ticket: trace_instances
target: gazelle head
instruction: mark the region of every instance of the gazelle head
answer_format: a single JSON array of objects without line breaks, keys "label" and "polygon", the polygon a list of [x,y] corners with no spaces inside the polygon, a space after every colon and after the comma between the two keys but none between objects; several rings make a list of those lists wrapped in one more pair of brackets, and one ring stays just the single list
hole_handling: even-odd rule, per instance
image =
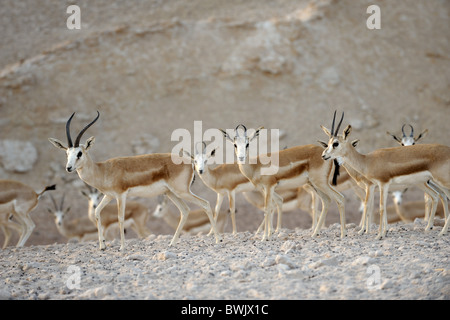
[{"label": "gazelle head", "polygon": [[153,213],[153,216],[157,218],[162,218],[164,215],[165,214],[168,203],[167,196],[161,196],[158,196],[158,203]]},{"label": "gazelle head", "polygon": [[399,191],[393,191],[392,194],[393,200],[396,205],[400,206],[402,203],[403,194],[408,190],[406,189],[402,190],[404,191],[397,190]]},{"label": "gazelle head", "polygon": [[408,125],[411,129],[410,134],[409,136],[406,135],[404,129],[406,125],[405,123],[402,127],[402,138],[400,139],[395,135],[389,132],[386,132],[387,134],[392,136],[401,146],[406,146],[415,145],[415,144],[418,140],[422,138],[428,133],[428,129],[425,130],[416,137],[414,137],[414,129],[412,125],[408,124]]},{"label": "gazelle head", "polygon": [[53,214],[55,218],[55,222],[58,227],[62,226],[65,214],[66,214],[70,211],[70,207],[64,209],[64,202],[65,194],[63,194],[61,201],[59,206],[57,205],[55,200],[51,194],[50,197],[53,203],[54,207],[54,209],[48,208],[48,212]]},{"label": "gazelle head", "polygon": [[80,145],[80,141],[82,136],[87,129],[97,121],[100,115],[97,110],[97,117],[91,122],[82,129],[78,135],[74,144],[72,141],[70,131],[70,124],[75,112],[70,117],[66,124],[66,133],[68,145],[67,148],[60,140],[53,138],[49,138],[49,141],[56,147],[62,149],[66,151],[67,159],[66,169],[69,173],[82,168],[85,162],[86,158],[87,152],[94,142],[95,138],[91,137],[87,139],[85,145]]},{"label": "gazelle head", "polygon": [[322,158],[325,160],[333,159],[337,159],[340,165],[343,163],[342,159],[345,155],[347,146],[355,147],[359,140],[355,140],[351,142],[348,139],[352,129],[353,128],[349,125],[344,129],[342,135],[338,135],[338,132],[342,123],[344,115],[344,112],[343,112],[339,123],[335,131],[335,124],[336,112],[335,110],[332,124],[331,131],[325,127],[321,125],[322,130],[329,136],[329,140],[327,145],[325,149],[322,154]]},{"label": "gazelle head", "polygon": [[[245,163],[248,153],[249,147],[249,143],[258,136],[260,131],[264,127],[260,127],[250,136],[247,135],[247,128],[243,124],[239,124],[235,129],[235,135],[233,140],[223,129],[219,129],[223,134],[226,139],[233,143],[236,155],[239,163]],[[242,127],[241,134],[239,134],[239,128]]]},{"label": "gazelle head", "polygon": [[198,146],[200,143],[199,141],[195,146],[195,154],[193,157],[189,152],[185,151],[184,152],[185,154],[190,157],[193,163],[194,167],[195,170],[201,175],[205,171],[205,167],[209,158],[215,155],[216,148],[207,154],[206,153],[206,146],[205,142],[201,142],[202,148],[201,152],[198,150]]},{"label": "gazelle head", "polygon": [[95,210],[100,202],[102,198],[102,193],[100,193],[97,189],[93,188],[86,184],[87,188],[88,188],[89,192],[85,192],[84,190],[81,191],[82,195],[83,195],[88,198],[89,204],[89,208],[93,208]]}]

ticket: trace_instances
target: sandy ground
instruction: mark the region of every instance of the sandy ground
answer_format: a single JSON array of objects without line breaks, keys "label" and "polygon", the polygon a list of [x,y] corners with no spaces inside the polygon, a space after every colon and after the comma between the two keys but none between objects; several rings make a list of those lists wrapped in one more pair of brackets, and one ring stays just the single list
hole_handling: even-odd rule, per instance
[{"label": "sandy ground", "polygon": [[367,235],[358,235],[354,224],[348,224],[348,237],[339,239],[340,227],[336,223],[321,232],[319,238],[311,238],[309,229],[284,229],[269,241],[261,241],[250,232],[242,232],[235,236],[225,233],[221,243],[215,244],[214,238],[203,235],[183,236],[175,247],[169,247],[170,235],[151,236],[144,240],[135,239],[127,240],[125,252],[120,252],[118,240],[107,243],[106,251],[99,251],[96,242],[75,243],[9,248],[0,252],[1,276],[0,298],[5,299],[219,299],[245,300],[278,299],[450,299],[450,271],[449,236],[438,237],[443,221],[438,218],[435,228],[429,232],[424,232],[425,223],[418,218],[413,224],[390,224],[387,239],[374,240],[376,229]]}]

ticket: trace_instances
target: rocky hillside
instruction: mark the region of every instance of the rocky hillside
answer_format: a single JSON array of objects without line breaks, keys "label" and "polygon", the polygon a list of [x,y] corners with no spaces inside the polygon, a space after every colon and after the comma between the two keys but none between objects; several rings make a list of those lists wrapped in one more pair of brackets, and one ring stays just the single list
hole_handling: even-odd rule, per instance
[{"label": "rocky hillside", "polygon": [[[450,81],[449,2],[445,0],[418,1],[314,0],[288,1],[243,0],[143,1],[114,1],[100,0],[79,3],[81,11],[81,30],[67,30],[67,6],[78,2],[57,0],[25,1],[4,0],[0,9],[0,150],[0,171],[2,178],[23,181],[39,191],[47,184],[57,183],[56,198],[66,193],[66,200],[80,216],[87,210],[87,203],[79,192],[83,186],[76,174],[64,172],[65,154],[48,143],[48,136],[65,140],[64,124],[72,112],[78,112],[72,124],[75,133],[100,111],[101,118],[86,134],[85,139],[94,134],[96,141],[91,153],[95,160],[151,152],[169,152],[175,144],[170,135],[178,127],[193,130],[194,120],[201,120],[203,128],[233,128],[241,122],[250,127],[278,128],[285,132],[279,146],[290,146],[312,143],[325,138],[319,124],[329,126],[334,109],[345,111],[344,124],[353,124],[353,136],[361,140],[359,147],[363,153],[384,146],[394,146],[395,142],[386,135],[386,130],[399,132],[403,123],[411,123],[417,131],[429,128],[426,141],[448,144],[446,130],[450,117]],[[46,208],[51,202],[45,196],[32,215],[38,226],[27,244],[50,243],[64,240],[57,232]],[[256,228],[260,220],[257,212],[240,197],[237,204],[241,230]],[[381,30],[370,30],[366,27],[367,7],[375,3],[381,7]],[[310,220],[305,214],[291,213],[285,220],[289,227],[309,226]],[[354,195],[349,192],[347,206],[348,222],[356,222],[358,203]],[[216,197],[197,179],[193,190],[214,203]],[[151,219],[151,226],[154,233],[173,232],[162,222]],[[338,221],[334,204],[328,217],[329,223]],[[142,200],[152,209],[156,200]]]}]

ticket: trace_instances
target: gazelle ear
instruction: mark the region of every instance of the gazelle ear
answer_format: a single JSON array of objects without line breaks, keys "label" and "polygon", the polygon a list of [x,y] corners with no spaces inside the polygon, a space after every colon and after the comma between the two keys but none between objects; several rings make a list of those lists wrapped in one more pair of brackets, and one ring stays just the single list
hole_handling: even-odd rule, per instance
[{"label": "gazelle ear", "polygon": [[90,137],[90,138],[86,140],[85,146],[85,150],[88,150],[93,145],[95,141],[95,137]]},{"label": "gazelle ear", "polygon": [[48,138],[48,139],[55,147],[65,150],[67,150],[67,147],[65,146],[64,145],[60,140],[53,138]]},{"label": "gazelle ear", "polygon": [[187,156],[192,160],[194,160],[194,158],[188,151],[184,150],[183,149],[183,153]]},{"label": "gazelle ear", "polygon": [[387,134],[393,137],[397,142],[402,143],[401,140],[402,139],[400,139],[395,135],[387,131],[386,134]]},{"label": "gazelle ear", "polygon": [[352,130],[352,129],[351,125],[349,125],[344,129],[343,134],[343,136],[345,140],[347,139],[350,134]]},{"label": "gazelle ear", "polygon": [[322,147],[327,148],[328,148],[328,144],[322,141],[318,140],[317,141]]},{"label": "gazelle ear", "polygon": [[358,139],[354,140],[351,142],[351,143],[353,147],[356,147],[360,140]]},{"label": "gazelle ear", "polygon": [[331,133],[327,128],[322,125],[320,126],[325,133],[326,135],[327,133],[327,136],[331,138],[332,134]]},{"label": "gazelle ear", "polygon": [[259,128],[255,130],[255,131],[249,139],[249,141],[251,141],[255,138],[259,136],[259,134],[260,130],[264,128],[265,127],[259,127]]},{"label": "gazelle ear", "polygon": [[208,157],[210,157],[214,156],[216,151],[219,147],[217,147],[213,149],[210,153]]},{"label": "gazelle ear", "polygon": [[428,132],[428,129],[425,130],[421,133],[420,133],[418,137],[414,139],[416,143],[419,139],[420,139],[426,136]]},{"label": "gazelle ear", "polygon": [[221,129],[218,130],[221,131],[225,138],[231,142],[234,143],[234,141],[228,134],[225,130]]}]

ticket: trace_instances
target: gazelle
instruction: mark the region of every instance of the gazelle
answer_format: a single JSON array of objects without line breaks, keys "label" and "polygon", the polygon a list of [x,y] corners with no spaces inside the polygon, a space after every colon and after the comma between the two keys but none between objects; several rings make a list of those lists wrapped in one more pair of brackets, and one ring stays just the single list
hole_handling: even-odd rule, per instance
[{"label": "gazelle", "polygon": [[[321,158],[322,148],[315,145],[310,145],[298,146],[286,149],[276,152],[272,152],[271,157],[278,156],[278,169],[276,173],[269,175],[262,174],[263,169],[269,167],[269,164],[264,164],[260,155],[250,163],[248,156],[249,144],[259,133],[259,128],[249,137],[245,126],[241,124],[234,129],[235,135],[233,139],[222,128],[221,131],[227,140],[231,141],[234,145],[240,171],[243,173],[262,194],[264,198],[265,226],[263,240],[267,239],[270,235],[269,224],[273,210],[273,203],[276,203],[280,215],[280,210],[283,200],[275,191],[275,187],[279,190],[297,188],[308,183],[312,185],[322,201],[322,212],[318,223],[313,233],[313,236],[317,235],[324,220],[327,212],[330,200],[333,199],[337,204],[340,215],[341,227],[341,237],[346,236],[345,221],[344,197],[329,184],[329,178],[332,171],[332,162],[326,162]],[[241,136],[238,130],[241,126],[243,130],[243,135]]]},{"label": "gazelle", "polygon": [[233,234],[237,233],[235,214],[235,201],[236,193],[247,192],[255,189],[254,185],[242,174],[237,164],[233,163],[229,164],[221,164],[214,168],[210,168],[210,166],[207,162],[209,158],[214,156],[216,149],[214,149],[207,154],[206,153],[206,144],[202,141],[202,150],[200,153],[197,148],[198,143],[195,146],[195,154],[193,157],[189,152],[185,151],[183,152],[191,158],[195,169],[203,182],[217,194],[217,198],[214,215],[216,221],[225,195],[228,197],[232,223]]},{"label": "gazelle", "polygon": [[[399,139],[396,135],[389,133],[391,132],[386,132],[387,134],[392,136],[401,146],[415,145],[416,142],[422,138],[428,133],[428,129],[426,129],[416,137],[414,137],[414,130],[413,126],[409,124],[411,130],[409,136],[406,135],[404,130],[405,124],[402,127],[402,139]],[[434,185],[432,181],[429,183],[432,184],[434,189],[438,192],[441,199],[444,210],[445,216],[446,219],[448,216],[448,204],[447,197],[445,194],[438,186]],[[428,220],[431,209],[432,200],[425,192],[425,220]],[[398,202],[401,201],[402,193],[404,193],[400,190],[396,190],[393,194],[394,198],[394,204],[396,201]],[[397,203],[396,203],[397,211],[400,215],[401,211],[397,209],[398,207]]]},{"label": "gazelle", "polygon": [[410,130],[411,128],[410,135],[408,136],[406,135],[404,129],[406,125],[405,123],[402,127],[402,137],[401,139],[396,136],[396,135],[391,133],[387,131],[386,133],[391,136],[402,146],[406,146],[415,145],[417,141],[424,137],[425,137],[428,132],[428,129],[426,129],[416,137],[414,137],[414,130],[413,126],[409,124]]},{"label": "gazelle", "polygon": [[[124,218],[124,228],[131,227],[140,238],[145,238],[151,234],[150,230],[148,229],[147,224],[150,214],[149,209],[137,201],[127,201]],[[102,195],[97,189],[87,186],[89,190],[88,194],[82,190],[82,194],[88,198],[88,216],[94,225],[96,225],[95,210],[98,206]],[[103,209],[101,213],[102,219],[102,223],[105,229],[105,235],[109,234],[106,228],[111,228],[113,225],[118,223],[117,216],[117,206],[113,204],[108,204]]]},{"label": "gazelle", "polygon": [[0,216],[6,217],[3,219],[9,219],[11,214],[17,220],[21,227],[21,234],[16,247],[22,247],[28,239],[34,229],[35,225],[29,214],[36,207],[41,196],[48,190],[55,190],[55,185],[49,186],[39,193],[37,193],[30,187],[18,181],[10,180],[0,180]]},{"label": "gazelle", "polygon": [[[380,193],[380,226],[377,239],[385,237],[387,229],[386,201],[390,184],[394,183],[400,185],[415,185],[432,197],[432,207],[430,220],[425,230],[432,229],[439,193],[427,182],[431,180],[448,195],[450,194],[450,147],[436,144],[427,144],[402,147],[379,149],[365,155],[356,151],[349,139],[352,127],[348,125],[343,131],[342,135],[337,134],[338,130],[330,132],[327,128],[321,126],[324,131],[330,138],[327,147],[323,152],[322,156],[324,160],[335,159],[351,168],[379,187]],[[342,113],[341,123],[343,118]]]},{"label": "gazelle", "polygon": [[64,208],[64,196],[63,194],[59,207],[56,203],[55,199],[51,196],[52,204],[53,202],[54,208],[52,209],[48,208],[48,212],[54,215],[55,220],[55,224],[59,233],[69,240],[74,239],[80,241],[84,241],[95,240],[97,236],[97,228],[87,216],[82,217],[73,219],[69,221],[67,218],[67,215],[70,210],[70,207]]},{"label": "gazelle", "polygon": [[[211,226],[210,222],[208,218],[203,210],[193,210],[189,212],[189,216],[183,228],[183,231],[189,234],[196,234],[200,232],[208,232],[211,230]],[[177,228],[179,220],[178,214],[171,210],[168,202],[167,197],[163,196],[159,201],[152,215],[157,218],[161,218],[165,220],[167,224],[175,230]],[[227,223],[227,212],[220,211],[216,219],[216,225],[218,232],[222,233]]]},{"label": "gazelle", "polygon": [[80,131],[74,144],[70,135],[70,124],[75,112],[69,119],[66,124],[67,147],[59,139],[49,138],[50,142],[56,147],[65,151],[67,158],[66,170],[70,173],[76,170],[80,178],[87,184],[99,190],[104,196],[95,211],[95,216],[97,223],[100,249],[105,250],[105,242],[100,214],[103,209],[112,199],[116,199],[118,208],[118,217],[121,239],[120,251],[124,249],[125,245],[124,228],[125,210],[127,196],[153,197],[165,193],[180,211],[181,217],[179,225],[170,244],[173,245],[178,241],[179,235],[185,223],[189,213],[189,208],[184,201],[185,200],[200,206],[206,213],[210,219],[217,243],[220,239],[216,229],[209,202],[193,194],[189,188],[194,176],[194,172],[191,164],[185,164],[180,156],[168,153],[152,154],[114,158],[101,162],[94,162],[88,152],[94,142],[94,137],[87,139],[85,145],[80,145],[80,140],[85,131],[98,120],[100,115],[97,110],[97,117]]}]

